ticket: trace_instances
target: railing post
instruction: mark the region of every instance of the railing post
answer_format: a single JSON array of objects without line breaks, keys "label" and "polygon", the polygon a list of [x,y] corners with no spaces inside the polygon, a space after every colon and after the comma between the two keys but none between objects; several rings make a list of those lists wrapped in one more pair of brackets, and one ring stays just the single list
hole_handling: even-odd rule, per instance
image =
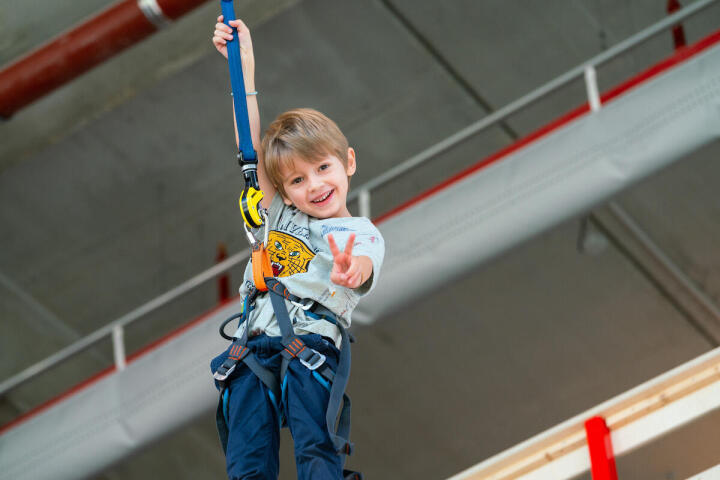
[{"label": "railing post", "polygon": [[[230,299],[230,276],[228,271],[217,277],[218,297],[218,303],[222,304],[226,302]],[[225,244],[219,243],[217,248],[216,263],[219,263],[227,259],[227,250]]]},{"label": "railing post", "polygon": [[[686,39],[683,26],[680,22],[672,28],[672,32],[674,44],[676,50],[680,49],[686,46]],[[667,13],[672,14],[677,11],[681,9],[682,7],[678,0],[668,0],[667,7]]]},{"label": "railing post", "polygon": [[591,65],[587,65],[585,68],[584,73],[586,87],[588,99],[590,105],[591,111],[595,112],[601,109],[601,102],[597,82],[595,66]]},{"label": "railing post", "polygon": [[370,199],[370,190],[364,189],[359,192],[359,212],[361,217],[365,217],[370,218],[371,214]]},{"label": "railing post", "polygon": [[114,354],[115,365],[118,371],[124,370],[126,366],[126,359],[124,341],[124,330],[122,326],[115,326],[112,331],[113,352]]},{"label": "railing post", "polygon": [[589,419],[585,422],[585,426],[587,441],[591,464],[592,480],[618,480],[614,455],[610,436],[610,432],[603,417],[596,416]]}]

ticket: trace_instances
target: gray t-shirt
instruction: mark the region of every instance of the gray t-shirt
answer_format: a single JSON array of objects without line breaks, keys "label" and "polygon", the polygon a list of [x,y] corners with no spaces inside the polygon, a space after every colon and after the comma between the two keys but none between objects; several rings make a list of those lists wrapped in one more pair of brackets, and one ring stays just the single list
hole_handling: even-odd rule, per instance
[{"label": "gray t-shirt", "polygon": [[[274,274],[292,294],[304,299],[310,299],[321,304],[336,314],[339,324],[346,328],[350,326],[352,312],[360,299],[374,288],[384,258],[384,242],[379,230],[365,217],[350,217],[319,219],[311,217],[292,206],[285,205],[280,194],[276,192],[268,211],[269,230],[267,249]],[[356,236],[352,252],[353,256],[367,256],[372,260],[373,270],[372,277],[357,289],[350,289],[336,285],[330,281],[333,259],[327,239],[327,234],[332,234],[338,247],[343,251],[349,236],[353,232]],[[234,337],[241,337],[245,325],[249,325],[251,334],[264,333],[270,336],[280,336],[281,333],[274,314],[269,295],[258,296],[248,320],[235,332]],[[316,333],[334,339],[336,345],[340,347],[340,333],[336,326],[327,321],[312,319],[298,306],[286,301],[286,305],[296,334]],[[248,262],[244,277],[244,281],[239,291],[241,296],[246,296],[253,287],[251,266]],[[261,238],[263,233],[256,231],[256,237]]]}]

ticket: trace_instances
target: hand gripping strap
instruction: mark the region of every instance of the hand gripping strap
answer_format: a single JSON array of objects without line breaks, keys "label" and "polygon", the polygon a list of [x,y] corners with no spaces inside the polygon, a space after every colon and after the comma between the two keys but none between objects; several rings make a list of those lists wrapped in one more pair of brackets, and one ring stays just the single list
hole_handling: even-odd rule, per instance
[{"label": "hand gripping strap", "polygon": [[[233,39],[227,43],[228,59],[233,97],[234,107],[239,139],[239,151],[241,152],[243,161],[249,163],[254,163],[257,159],[256,153],[253,146],[251,137],[245,88],[244,83],[237,30],[232,26],[233,32]],[[221,0],[221,8],[224,19],[224,23],[229,26],[229,22],[236,19],[232,0]]]}]

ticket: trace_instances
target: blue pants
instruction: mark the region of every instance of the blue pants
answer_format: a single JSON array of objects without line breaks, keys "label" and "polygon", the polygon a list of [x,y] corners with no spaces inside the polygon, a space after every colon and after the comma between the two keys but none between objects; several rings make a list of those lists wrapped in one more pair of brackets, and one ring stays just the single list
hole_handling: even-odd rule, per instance
[{"label": "blue pants", "polygon": [[[230,480],[277,479],[279,472],[278,448],[280,439],[279,430],[284,416],[294,441],[298,480],[337,480],[343,478],[342,456],[337,455],[327,430],[326,413],[329,397],[329,386],[322,377],[318,378],[295,358],[289,365],[278,406],[269,393],[269,389],[245,365],[240,364],[228,379],[223,407],[228,431],[226,450],[226,466]],[[260,364],[279,375],[283,347],[280,337],[271,337],[260,335],[249,339],[247,345],[255,355]],[[333,343],[318,335],[304,335],[299,336],[307,346],[325,355],[332,370],[336,370],[339,352]],[[212,360],[210,369],[215,372],[228,356],[227,351]]]}]

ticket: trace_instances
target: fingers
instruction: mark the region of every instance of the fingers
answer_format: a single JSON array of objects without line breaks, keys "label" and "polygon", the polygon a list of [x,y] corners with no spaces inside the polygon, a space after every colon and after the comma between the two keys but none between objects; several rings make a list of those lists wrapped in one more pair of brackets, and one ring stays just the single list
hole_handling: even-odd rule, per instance
[{"label": "fingers", "polygon": [[232,27],[234,27],[238,32],[240,34],[250,33],[248,27],[240,20],[232,20],[227,24],[223,22],[223,17],[222,15],[218,17],[218,21],[216,24],[216,29],[220,29],[228,32],[232,32]]},{"label": "fingers", "polygon": [[222,37],[215,35],[212,39],[213,44],[217,47],[223,46],[222,47],[226,45],[228,40]]},{"label": "fingers", "polygon": [[[228,41],[232,41],[233,37],[232,33],[227,32],[231,29],[223,24],[217,24],[214,32],[213,33],[212,41],[215,46],[218,50],[222,49],[224,51]],[[225,55],[227,53],[222,53]]]},{"label": "fingers", "polygon": [[332,283],[337,284],[335,285],[343,286],[344,278],[343,274],[333,271],[330,276],[330,279]]},{"label": "fingers", "polygon": [[[226,44],[226,41],[231,41],[233,38],[233,30],[231,27],[236,27],[239,36],[243,34],[249,34],[249,30],[245,24],[239,19],[229,21],[229,25],[224,23],[224,19],[223,15],[217,16],[217,22],[215,26],[213,41],[222,45]],[[215,40],[216,38],[220,40],[225,40],[225,42],[217,41]]]},{"label": "fingers", "polygon": [[330,280],[335,284],[344,287],[353,289],[360,286],[361,279],[361,273],[359,271],[352,275],[348,275],[347,273],[343,273],[335,272],[331,273]]},{"label": "fingers", "polygon": [[352,255],[352,251],[355,239],[355,234],[350,234],[350,235],[346,244],[344,252],[348,255]]},{"label": "fingers", "polygon": [[245,31],[249,32],[249,29],[243,21],[239,19],[235,19],[237,20],[230,21],[230,24],[235,27],[240,31]]},{"label": "fingers", "polygon": [[363,281],[363,276],[360,262],[355,257],[347,256],[343,251],[340,254],[341,262],[337,261],[334,263],[330,278],[332,282],[340,286],[353,289],[359,287]]},{"label": "fingers", "polygon": [[335,284],[344,287],[353,289],[357,288],[361,285],[362,277],[361,271],[358,271],[353,274],[335,272],[331,273],[330,280]]},{"label": "fingers", "polygon": [[328,234],[328,241],[331,252],[333,256],[333,257],[337,257],[340,253],[340,252],[334,239],[332,234]]},{"label": "fingers", "polygon": [[233,39],[232,28],[223,23],[216,23],[214,32],[214,38],[217,37],[229,41]]},{"label": "fingers", "polygon": [[223,15],[218,15],[215,27],[213,34],[212,41],[216,49],[226,58],[228,57],[227,44],[235,39],[239,42],[240,56],[244,73],[250,72],[249,75],[254,75],[254,62],[252,42],[250,31],[243,21],[239,19],[231,20],[225,24]]},{"label": "fingers", "polygon": [[360,270],[358,271],[347,280],[348,284],[348,288],[352,288],[353,289],[359,287],[362,279]]},{"label": "fingers", "polygon": [[[242,20],[238,19],[230,20],[229,24],[236,27],[241,26],[247,29],[247,27]],[[222,23],[224,22],[224,15],[220,14],[217,18],[217,22]]]}]

